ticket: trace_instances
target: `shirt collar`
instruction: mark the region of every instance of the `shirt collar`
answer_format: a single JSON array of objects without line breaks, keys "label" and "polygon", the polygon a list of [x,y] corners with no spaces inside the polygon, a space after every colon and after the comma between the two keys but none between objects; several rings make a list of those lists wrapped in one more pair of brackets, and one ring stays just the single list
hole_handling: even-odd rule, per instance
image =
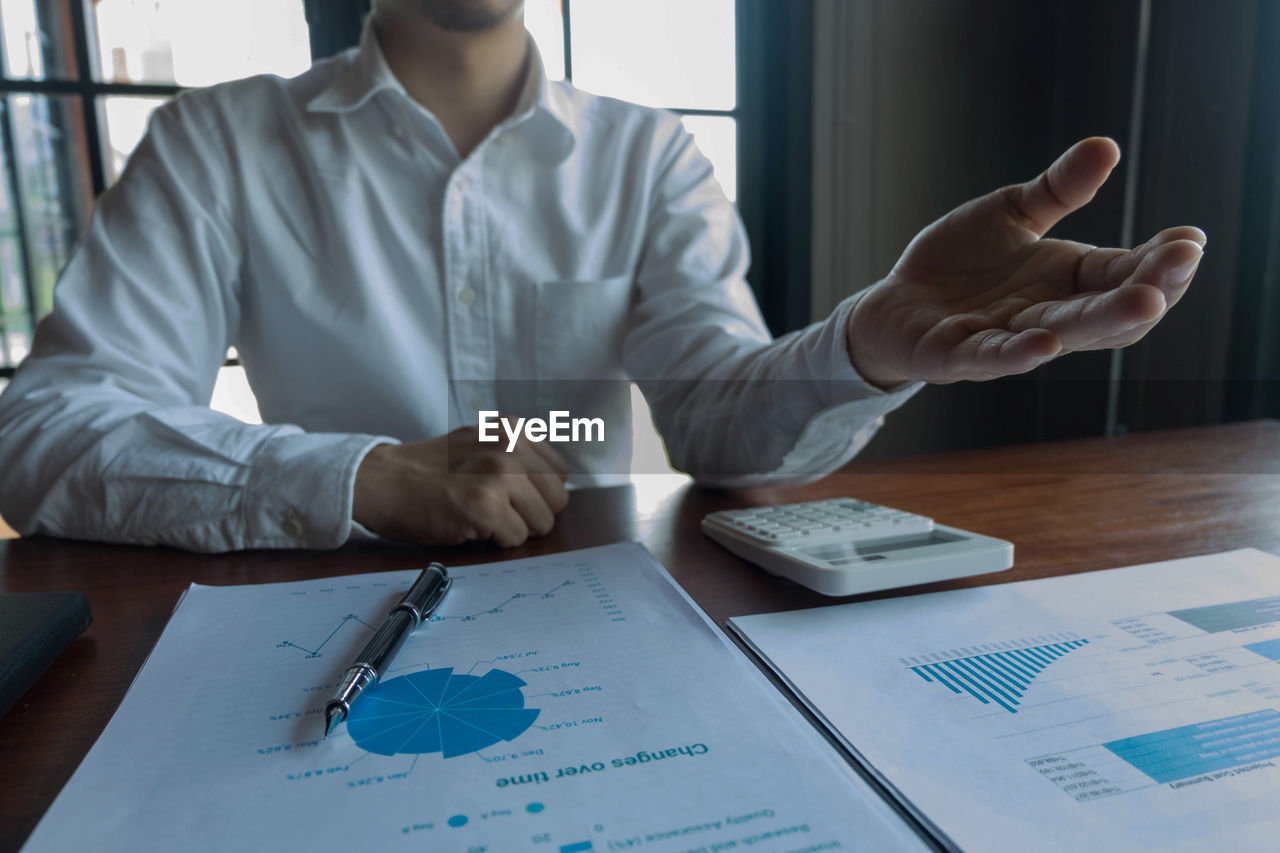
[{"label": "shirt collar", "polygon": [[366,22],[359,41],[358,47],[350,60],[329,85],[308,103],[307,110],[314,112],[346,113],[358,109],[371,99],[378,91],[389,90],[407,96],[402,86],[389,67],[378,43],[370,18]]},{"label": "shirt collar", "polygon": [[[531,136],[534,148],[555,165],[564,161],[575,147],[574,118],[568,97],[548,81],[543,60],[535,42],[529,36],[529,55],[522,89],[512,116],[501,123],[509,129],[528,121],[535,132]],[[307,111],[343,114],[358,110],[384,89],[410,98],[388,65],[377,39],[371,17],[366,22],[358,45],[351,59],[328,86],[308,102]]]}]

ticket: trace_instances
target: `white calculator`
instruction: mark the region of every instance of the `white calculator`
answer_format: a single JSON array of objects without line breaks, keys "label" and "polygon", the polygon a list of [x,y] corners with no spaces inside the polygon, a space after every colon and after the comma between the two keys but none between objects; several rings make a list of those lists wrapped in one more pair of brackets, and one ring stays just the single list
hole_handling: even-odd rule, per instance
[{"label": "white calculator", "polygon": [[1013,546],[1010,542],[940,525],[928,517],[849,498],[841,498],[801,503],[720,511],[709,514],[701,521],[703,532],[733,553],[771,572],[830,596],[848,595],[1005,570],[1013,565]]}]

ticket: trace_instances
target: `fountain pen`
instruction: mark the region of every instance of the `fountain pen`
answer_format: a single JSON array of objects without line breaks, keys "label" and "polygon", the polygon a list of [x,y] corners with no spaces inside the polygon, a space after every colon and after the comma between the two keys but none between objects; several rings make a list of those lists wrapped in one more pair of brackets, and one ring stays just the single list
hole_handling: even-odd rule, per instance
[{"label": "fountain pen", "polygon": [[426,621],[444,598],[453,582],[444,565],[434,562],[423,570],[401,601],[391,611],[345,673],[334,697],[327,702],[325,708],[325,737],[332,733],[339,723],[346,719],[354,702],[383,676],[411,634],[422,622]]}]

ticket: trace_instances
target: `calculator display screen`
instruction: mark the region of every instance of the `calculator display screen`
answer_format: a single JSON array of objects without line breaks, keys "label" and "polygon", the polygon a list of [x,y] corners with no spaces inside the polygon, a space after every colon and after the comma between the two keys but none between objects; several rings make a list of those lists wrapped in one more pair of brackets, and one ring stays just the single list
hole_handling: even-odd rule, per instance
[{"label": "calculator display screen", "polygon": [[861,562],[887,559],[885,555],[896,551],[937,545],[964,540],[964,536],[942,531],[936,529],[926,534],[905,538],[899,537],[858,542],[852,541],[826,543],[805,548],[797,548],[799,552],[809,557],[837,566]]}]

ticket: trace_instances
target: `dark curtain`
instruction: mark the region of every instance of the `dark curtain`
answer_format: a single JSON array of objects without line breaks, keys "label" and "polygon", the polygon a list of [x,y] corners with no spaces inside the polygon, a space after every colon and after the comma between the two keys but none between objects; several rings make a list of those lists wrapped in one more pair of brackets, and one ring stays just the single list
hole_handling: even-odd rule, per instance
[{"label": "dark curtain", "polygon": [[369,0],[305,0],[306,18],[309,26],[312,57],[313,61],[328,57],[357,44],[363,18],[369,9]]}]

